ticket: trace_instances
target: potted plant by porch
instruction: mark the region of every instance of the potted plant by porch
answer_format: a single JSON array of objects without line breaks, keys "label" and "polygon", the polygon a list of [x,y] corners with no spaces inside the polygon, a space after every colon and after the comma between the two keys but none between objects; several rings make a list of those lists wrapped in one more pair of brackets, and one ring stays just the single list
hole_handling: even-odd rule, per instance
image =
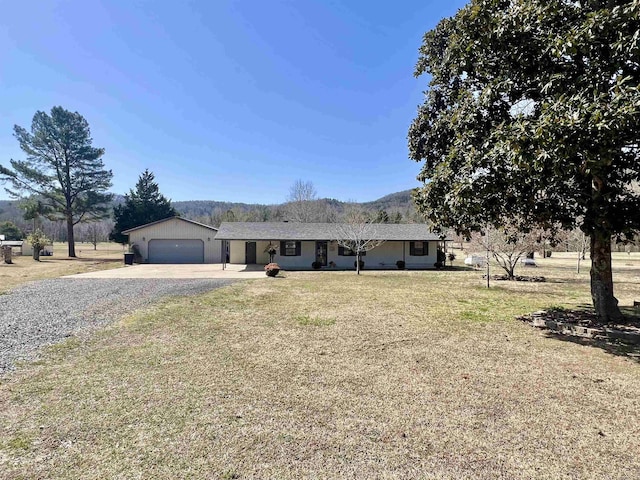
[{"label": "potted plant by porch", "polygon": [[276,263],[270,263],[265,266],[265,271],[266,275],[270,277],[274,277],[278,275],[280,268],[278,264]]}]

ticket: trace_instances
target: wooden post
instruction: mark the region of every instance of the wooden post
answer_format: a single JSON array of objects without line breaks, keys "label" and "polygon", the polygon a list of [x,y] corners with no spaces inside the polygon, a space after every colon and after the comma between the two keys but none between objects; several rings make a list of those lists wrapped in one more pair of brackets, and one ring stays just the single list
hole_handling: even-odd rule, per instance
[{"label": "wooden post", "polygon": [[2,253],[2,257],[5,264],[12,264],[12,250],[11,246],[1,246],[0,248]]}]

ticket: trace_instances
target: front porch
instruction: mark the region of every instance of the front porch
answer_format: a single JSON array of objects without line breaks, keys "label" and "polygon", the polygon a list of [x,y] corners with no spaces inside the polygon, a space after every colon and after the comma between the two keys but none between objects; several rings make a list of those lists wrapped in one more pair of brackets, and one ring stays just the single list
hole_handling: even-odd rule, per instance
[{"label": "front porch", "polygon": [[[223,248],[227,251],[228,264],[230,268],[237,265],[266,265],[270,260],[269,249],[273,252],[273,262],[278,263],[284,270],[351,270],[355,268],[355,254],[340,246],[337,241],[323,240],[302,241],[288,240],[231,240],[225,242]],[[403,261],[406,269],[433,269],[437,260],[437,250],[444,247],[444,241],[387,241],[374,249],[367,252],[361,257],[365,270],[396,270],[398,261]]]}]

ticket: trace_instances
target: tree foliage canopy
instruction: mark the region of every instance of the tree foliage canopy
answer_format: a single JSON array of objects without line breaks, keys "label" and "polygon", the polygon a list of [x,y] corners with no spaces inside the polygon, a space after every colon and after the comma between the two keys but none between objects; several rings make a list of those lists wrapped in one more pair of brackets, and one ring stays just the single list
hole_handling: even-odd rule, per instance
[{"label": "tree foliage canopy", "polygon": [[14,241],[23,240],[24,234],[20,228],[12,222],[8,221],[0,222],[0,234],[5,235],[5,240],[9,241],[13,240]]},{"label": "tree foliage canopy", "polygon": [[610,314],[598,309],[600,316],[614,316],[610,258],[611,235],[629,238],[640,229],[640,196],[633,186],[640,180],[640,34],[640,5],[639,1],[590,0],[577,2],[565,0],[473,0],[453,17],[444,20],[424,36],[415,75],[430,74],[429,89],[409,132],[410,158],[425,162],[419,179],[426,184],[414,195],[419,209],[439,228],[451,227],[466,234],[491,224],[497,227],[514,223],[524,230],[537,226],[547,229],[580,227],[592,239],[592,297],[595,282],[608,291]]},{"label": "tree foliage canopy", "polygon": [[39,111],[34,115],[30,132],[18,125],[14,126],[14,135],[26,156],[25,160],[10,160],[11,169],[0,165],[0,180],[8,181],[11,187],[5,190],[15,199],[27,195],[36,195],[61,217],[65,219],[67,224],[69,247],[69,256],[75,256],[73,226],[85,220],[101,218],[108,214],[108,203],[112,196],[106,191],[111,185],[112,171],[104,169],[102,158],[105,149],[93,147],[89,125],[81,114],[68,111],[61,107],[53,107],[50,115],[45,112]]},{"label": "tree foliage canopy", "polygon": [[112,240],[122,244],[127,243],[128,239],[127,235],[123,235],[122,232],[129,229],[149,223],[171,217],[176,216],[177,212],[172,206],[170,200],[160,193],[158,185],[155,181],[155,177],[153,173],[146,169],[140,176],[136,184],[135,190],[130,190],[129,194],[125,195],[125,199],[124,204],[114,207],[114,217],[115,225],[109,237]]}]

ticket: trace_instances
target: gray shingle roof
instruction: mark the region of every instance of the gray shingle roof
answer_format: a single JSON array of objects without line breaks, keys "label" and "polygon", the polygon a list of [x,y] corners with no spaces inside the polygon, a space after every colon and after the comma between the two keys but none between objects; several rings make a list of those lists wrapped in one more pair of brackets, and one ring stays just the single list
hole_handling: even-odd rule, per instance
[{"label": "gray shingle roof", "polygon": [[122,231],[123,234],[128,234],[134,231],[148,227],[154,225],[175,219],[197,225],[214,231],[219,230],[214,227],[191,220],[177,216],[173,216],[160,220],[156,221],[143,225],[139,226],[126,230]]},{"label": "gray shingle roof", "polygon": [[[216,240],[335,240],[340,231],[345,231],[340,226],[346,224],[328,223],[303,223],[281,222],[223,222],[219,228]],[[426,224],[372,224],[368,230],[371,234],[372,239],[389,241],[400,240],[412,241],[435,240],[440,240],[439,236],[431,232]]]}]

